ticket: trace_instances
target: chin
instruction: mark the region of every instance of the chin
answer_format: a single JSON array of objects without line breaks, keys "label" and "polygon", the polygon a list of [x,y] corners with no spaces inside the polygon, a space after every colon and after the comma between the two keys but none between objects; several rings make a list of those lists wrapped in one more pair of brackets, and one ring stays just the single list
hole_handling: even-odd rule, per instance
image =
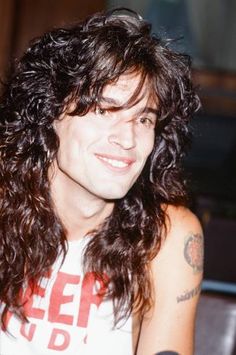
[{"label": "chin", "polygon": [[122,199],[127,194],[128,190],[116,191],[115,191],[111,189],[110,191],[106,191],[106,192],[104,191],[103,193],[99,194],[103,199],[108,200],[115,200]]}]

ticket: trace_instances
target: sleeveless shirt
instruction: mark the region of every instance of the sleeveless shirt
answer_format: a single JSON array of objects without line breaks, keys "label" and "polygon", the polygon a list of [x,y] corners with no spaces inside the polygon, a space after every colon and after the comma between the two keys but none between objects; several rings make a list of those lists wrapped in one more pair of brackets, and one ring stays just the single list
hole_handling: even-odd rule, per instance
[{"label": "sleeveless shirt", "polygon": [[101,280],[97,280],[92,272],[83,274],[82,263],[83,251],[87,243],[86,237],[81,240],[69,242],[69,247],[64,261],[59,257],[52,269],[41,281],[32,293],[27,287],[24,291],[25,309],[29,323],[23,323],[14,315],[10,313],[7,322],[8,333],[0,329],[0,355],[106,355],[132,355],[132,326],[131,318],[123,321],[114,328],[114,318],[112,301],[103,299],[101,291],[105,289]]}]

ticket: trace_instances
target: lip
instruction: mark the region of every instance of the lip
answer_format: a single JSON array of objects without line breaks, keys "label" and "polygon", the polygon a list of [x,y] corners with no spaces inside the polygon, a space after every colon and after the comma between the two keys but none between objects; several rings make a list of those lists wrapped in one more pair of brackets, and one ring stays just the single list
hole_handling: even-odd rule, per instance
[{"label": "lip", "polygon": [[[95,153],[95,155],[99,160],[101,162],[112,171],[125,172],[130,169],[131,165],[135,162],[135,159],[127,157],[115,156],[116,155],[103,154]],[[109,163],[109,162],[104,160],[103,158],[114,160],[127,164],[126,166],[122,167],[114,166]]]},{"label": "lip", "polygon": [[99,157],[103,158],[107,158],[108,159],[120,161],[125,163],[129,165],[135,162],[135,159],[126,157],[114,156],[116,155],[103,154],[95,153],[95,154],[99,159]]}]

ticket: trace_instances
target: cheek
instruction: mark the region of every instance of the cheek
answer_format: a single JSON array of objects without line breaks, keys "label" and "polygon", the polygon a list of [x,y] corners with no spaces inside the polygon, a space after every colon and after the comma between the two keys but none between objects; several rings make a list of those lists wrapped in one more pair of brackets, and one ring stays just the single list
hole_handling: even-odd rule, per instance
[{"label": "cheek", "polygon": [[72,155],[74,154],[84,146],[87,141],[88,143],[88,135],[86,132],[79,129],[75,126],[71,126],[61,132],[61,135],[59,136],[60,146],[62,150],[67,152],[68,155],[69,151]]},{"label": "cheek", "polygon": [[143,139],[141,141],[141,151],[140,149],[142,156],[143,154],[143,159],[145,159],[146,160],[151,153],[154,147],[154,131],[153,134],[146,136],[148,137],[143,137]]}]

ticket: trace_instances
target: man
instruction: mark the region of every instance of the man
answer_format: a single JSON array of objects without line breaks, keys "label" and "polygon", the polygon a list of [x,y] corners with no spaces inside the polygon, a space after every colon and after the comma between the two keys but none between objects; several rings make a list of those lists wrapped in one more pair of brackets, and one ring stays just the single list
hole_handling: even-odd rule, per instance
[{"label": "man", "polygon": [[150,33],[150,25],[131,13],[127,16],[115,11],[109,13],[96,14],[73,28],[55,30],[34,41],[20,61],[2,96],[0,116],[1,144],[1,288],[0,292],[2,329],[0,337],[1,355],[53,354],[146,355],[169,350],[188,355],[193,353],[194,320],[202,275],[202,232],[197,218],[185,207],[186,195],[180,167],[183,154],[188,141],[188,121],[200,104],[190,82],[187,58],[170,50]]}]

